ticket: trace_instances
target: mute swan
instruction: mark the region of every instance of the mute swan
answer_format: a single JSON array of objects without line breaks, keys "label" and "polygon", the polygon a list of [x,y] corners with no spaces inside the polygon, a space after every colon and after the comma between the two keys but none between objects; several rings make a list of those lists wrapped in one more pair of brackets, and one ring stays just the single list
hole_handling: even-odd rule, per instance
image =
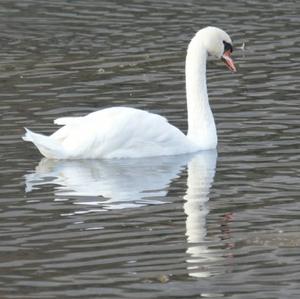
[{"label": "mute swan", "polygon": [[180,130],[172,125],[162,116],[133,108],[123,107],[113,107],[94,112],[82,117],[65,117],[56,119],[53,123],[64,126],[50,136],[46,136],[35,133],[27,129],[23,140],[33,142],[44,157],[52,159],[81,159],[116,158],[131,158],[167,155],[175,155],[216,148],[217,142],[216,129],[213,116],[209,105],[206,82],[206,62],[208,54],[218,59],[222,59],[231,71],[236,71],[234,63],[230,56],[233,50],[231,39],[227,33],[217,27],[207,27],[198,31],[189,44],[187,51],[185,71],[186,75],[186,86],[188,117],[188,132],[185,136]]}]

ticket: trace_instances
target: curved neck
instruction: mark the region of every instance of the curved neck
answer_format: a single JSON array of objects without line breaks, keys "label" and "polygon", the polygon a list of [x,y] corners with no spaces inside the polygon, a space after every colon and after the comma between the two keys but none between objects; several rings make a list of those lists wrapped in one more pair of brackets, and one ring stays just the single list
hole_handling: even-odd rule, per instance
[{"label": "curved neck", "polygon": [[186,76],[186,91],[187,99],[188,121],[188,132],[187,136],[190,140],[198,145],[202,149],[206,149],[215,148],[217,143],[217,138],[214,120],[209,104],[206,81],[206,70],[207,52],[202,43],[201,36],[197,34],[189,44],[186,59],[186,66],[185,70]]}]

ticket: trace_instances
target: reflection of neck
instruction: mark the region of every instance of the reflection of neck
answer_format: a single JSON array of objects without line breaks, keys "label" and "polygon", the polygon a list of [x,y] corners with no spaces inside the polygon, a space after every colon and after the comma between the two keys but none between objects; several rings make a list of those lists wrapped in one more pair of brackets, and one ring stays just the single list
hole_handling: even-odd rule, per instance
[{"label": "reflection of neck", "polygon": [[[190,245],[187,252],[192,258],[186,262],[193,263],[202,262],[205,260],[212,258],[212,254],[205,244],[203,244],[206,234],[206,217],[209,211],[205,204],[209,199],[209,190],[214,178],[217,153],[214,151],[206,151],[193,158],[191,162],[189,162],[188,167],[187,193],[184,198],[186,201],[184,205],[184,210],[187,216],[186,221],[186,230],[187,240]],[[209,273],[202,271],[196,271],[190,275],[201,277],[209,276]]]},{"label": "reflection of neck", "polygon": [[185,70],[186,74],[186,91],[188,115],[188,133],[187,135],[189,139],[197,144],[204,149],[215,148],[217,141],[216,129],[213,116],[209,104],[207,92],[206,77],[206,68],[207,52],[201,41],[201,35],[197,34],[192,40],[189,45],[186,58],[186,66]]}]

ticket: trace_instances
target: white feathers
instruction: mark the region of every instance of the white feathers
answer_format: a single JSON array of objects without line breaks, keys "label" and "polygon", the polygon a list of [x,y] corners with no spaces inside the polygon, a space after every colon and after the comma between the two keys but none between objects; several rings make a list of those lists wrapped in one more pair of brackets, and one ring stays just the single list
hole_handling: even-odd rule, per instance
[{"label": "white feathers", "polygon": [[55,140],[51,139],[51,137],[45,136],[44,135],[35,133],[26,128],[25,127],[26,133],[23,137],[24,142],[25,141],[29,141],[35,144],[35,145],[41,153],[43,155],[46,157],[53,159],[63,159],[68,158],[65,154],[63,147]]},{"label": "white feathers", "polygon": [[69,125],[79,123],[82,119],[82,117],[61,117],[63,118],[59,118],[54,120],[54,124],[61,125]]},{"label": "white feathers", "polygon": [[206,82],[206,62],[208,53],[219,57],[224,50],[223,41],[231,41],[229,36],[223,30],[213,27],[208,27],[199,31],[190,42],[186,60],[186,81],[188,116],[188,136],[184,135],[181,131],[169,123],[164,117],[137,109],[122,107],[109,108],[91,113],[83,117],[64,117],[56,119],[53,123],[64,126],[50,136],[46,136],[27,131],[23,139],[34,143],[41,153],[46,157],[52,159],[91,159],[114,158],[132,158],[167,155],[177,155],[215,148],[217,144],[217,135],[213,116],[208,101]]},{"label": "white feathers", "polygon": [[166,155],[173,155],[195,151],[194,145],[190,143],[184,134],[175,127],[169,124],[166,119],[158,115],[132,108],[119,107],[101,110],[80,118],[63,118],[58,121],[59,124],[65,123],[65,125],[50,136],[45,136],[28,131],[23,139],[34,143],[43,155],[52,159],[87,159],[107,158],[140,157]]}]

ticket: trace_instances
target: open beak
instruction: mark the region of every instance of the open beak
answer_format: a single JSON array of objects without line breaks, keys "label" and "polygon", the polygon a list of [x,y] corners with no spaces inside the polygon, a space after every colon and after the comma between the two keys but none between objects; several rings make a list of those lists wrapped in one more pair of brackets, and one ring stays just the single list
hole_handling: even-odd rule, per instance
[{"label": "open beak", "polygon": [[233,72],[236,72],[236,68],[232,59],[230,56],[231,55],[231,51],[229,50],[225,52],[224,53],[221,58],[222,61],[226,64],[227,68]]}]

